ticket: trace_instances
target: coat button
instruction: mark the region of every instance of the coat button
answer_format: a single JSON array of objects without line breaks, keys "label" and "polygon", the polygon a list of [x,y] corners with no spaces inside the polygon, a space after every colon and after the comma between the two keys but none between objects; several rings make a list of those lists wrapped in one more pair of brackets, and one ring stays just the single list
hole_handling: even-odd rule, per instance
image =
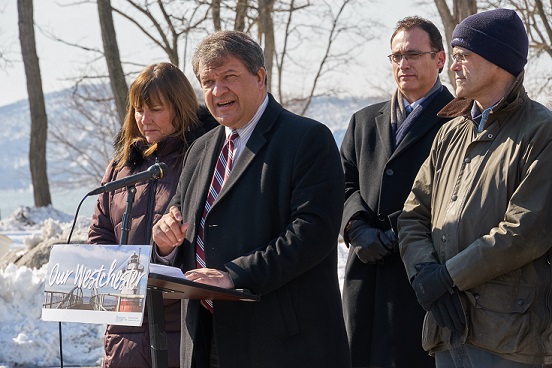
[{"label": "coat button", "polygon": [[465,164],[466,163],[470,163],[471,162],[471,158],[467,157],[464,159]]},{"label": "coat button", "polygon": [[456,196],[458,195],[453,194],[455,195],[452,195],[451,199],[452,201],[456,201],[458,197]]},{"label": "coat button", "polygon": [[394,173],[393,169],[386,169],[385,173],[386,173],[387,176],[392,176]]},{"label": "coat button", "polygon": [[381,221],[385,221],[385,219],[386,219],[384,215],[380,214],[378,216],[378,220]]},{"label": "coat button", "polygon": [[516,303],[518,303],[516,304],[520,306],[524,305],[524,300],[522,299],[517,299]]},{"label": "coat button", "polygon": [[474,297],[477,301],[480,297],[480,295],[476,293],[475,292]]},{"label": "coat button", "polygon": [[493,134],[489,133],[488,136],[489,139],[492,139],[493,138]]},{"label": "coat button", "polygon": [[446,236],[444,235],[443,234],[441,238],[442,242],[446,242]]}]

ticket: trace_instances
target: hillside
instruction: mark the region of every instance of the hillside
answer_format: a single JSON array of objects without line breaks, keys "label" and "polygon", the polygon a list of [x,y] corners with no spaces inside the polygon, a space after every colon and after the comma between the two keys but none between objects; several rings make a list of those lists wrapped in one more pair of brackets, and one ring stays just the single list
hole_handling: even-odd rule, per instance
[{"label": "hillside", "polygon": [[[45,95],[48,120],[49,135],[47,149],[47,161],[50,186],[77,187],[85,183],[89,186],[91,181],[99,181],[109,158],[112,139],[118,127],[111,106],[99,105],[97,101],[87,100],[74,102],[75,91],[69,89]],[[3,179],[0,183],[0,190],[9,190],[29,188],[31,184],[28,159],[30,127],[30,117],[28,104],[25,99],[15,103],[0,107],[0,118],[3,128],[0,132],[0,139],[3,143],[3,152],[0,158],[0,175]],[[310,108],[306,115],[327,125],[333,132],[337,143],[340,144],[352,113],[371,102],[375,102],[375,99],[320,97],[314,99]],[[91,86],[92,90],[96,89],[100,95],[104,90]],[[93,120],[100,121],[101,127],[95,126]],[[91,90],[86,91],[89,95]]]}]

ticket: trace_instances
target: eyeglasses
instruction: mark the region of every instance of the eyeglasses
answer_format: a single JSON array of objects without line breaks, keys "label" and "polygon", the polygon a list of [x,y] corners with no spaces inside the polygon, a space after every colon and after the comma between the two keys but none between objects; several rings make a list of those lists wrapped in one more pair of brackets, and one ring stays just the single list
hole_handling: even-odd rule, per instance
[{"label": "eyeglasses", "polygon": [[453,62],[462,63],[466,61],[466,56],[467,56],[473,53],[471,52],[459,52],[451,55],[451,58]]},{"label": "eyeglasses", "polygon": [[437,53],[438,52],[432,51],[428,52],[414,52],[403,54],[391,54],[387,56],[389,58],[390,62],[395,62],[393,63],[399,64],[403,58],[406,60],[410,61],[414,61],[419,59],[422,55],[429,54],[433,55]]}]

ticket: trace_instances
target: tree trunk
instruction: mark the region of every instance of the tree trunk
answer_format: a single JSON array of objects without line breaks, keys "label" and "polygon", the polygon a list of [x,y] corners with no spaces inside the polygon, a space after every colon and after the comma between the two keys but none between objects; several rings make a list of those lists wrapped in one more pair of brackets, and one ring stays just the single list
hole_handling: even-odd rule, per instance
[{"label": "tree trunk", "polygon": [[221,1],[219,0],[213,0],[211,5],[211,9],[213,21],[214,30],[216,31],[220,31],[221,29],[221,14],[220,16]]},{"label": "tree trunk", "polygon": [[[456,25],[460,23],[464,19],[470,15],[477,13],[477,4],[476,0],[453,0],[452,13],[448,6],[446,0],[434,0],[444,27],[445,33],[446,50],[449,57],[452,53],[452,49],[450,46],[452,39],[452,34]],[[450,56],[448,59],[448,67],[447,69],[450,82],[454,89],[456,87],[455,78],[455,73],[449,69],[452,64]]]},{"label": "tree trunk", "polygon": [[271,87],[273,63],[275,51],[274,25],[272,17],[274,2],[274,0],[260,0],[259,3],[260,23],[260,27],[264,36],[264,53],[265,65],[267,73],[267,88],[270,93]]},{"label": "tree trunk", "polygon": [[[236,13],[235,17],[234,30],[243,32],[245,29],[245,19],[247,14],[248,6],[248,1],[246,0],[238,0],[236,4]],[[261,8],[264,6],[260,4],[259,3],[259,7]],[[258,11],[261,12],[261,9]],[[262,1],[259,2],[262,3]]]},{"label": "tree trunk", "polygon": [[289,11],[286,13],[288,14],[284,24],[283,40],[283,44],[277,60],[276,61],[277,73],[276,77],[277,81],[278,95],[278,99],[280,103],[284,103],[284,99],[282,82],[283,78],[283,72],[286,68],[284,66],[288,52],[288,45],[290,38],[290,30],[292,27],[292,20],[294,12],[295,4],[294,0],[291,0],[289,4]]},{"label": "tree trunk", "polygon": [[[537,50],[546,52],[552,58],[552,20],[550,16],[552,13],[552,4],[549,4],[548,11],[548,15],[541,0],[536,0],[535,2],[537,15],[542,22],[543,31],[540,31],[537,22],[533,22],[531,26],[536,34],[541,36],[537,39],[532,36],[534,32],[530,32],[531,36],[530,40]],[[530,26],[526,24],[526,29]]]},{"label": "tree trunk", "polygon": [[44,98],[42,86],[40,68],[36,48],[33,14],[33,0],[17,0],[19,24],[19,36],[23,61],[26,77],[28,96],[31,118],[31,122],[29,156],[29,161],[34,197],[34,202],[36,207],[43,207],[51,204],[51,197],[49,187],[47,172],[46,150],[47,136],[47,118]]},{"label": "tree trunk", "polygon": [[114,25],[110,0],[97,0],[98,12],[100,23],[104,52],[108,70],[110,82],[120,123],[122,125],[124,121],[127,109],[127,103],[128,87],[126,83],[125,77],[121,63]]}]

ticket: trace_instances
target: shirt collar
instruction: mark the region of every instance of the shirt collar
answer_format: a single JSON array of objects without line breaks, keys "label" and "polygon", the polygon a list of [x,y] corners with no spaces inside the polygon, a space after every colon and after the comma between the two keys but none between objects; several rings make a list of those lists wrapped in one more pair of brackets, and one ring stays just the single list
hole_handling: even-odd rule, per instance
[{"label": "shirt collar", "polygon": [[[267,94],[265,98],[259,107],[257,111],[251,120],[244,126],[240,128],[236,129],[241,139],[247,140],[251,135],[253,131],[267,107],[269,99]],[[225,127],[225,132],[227,139],[232,132],[232,129],[228,127]]]},{"label": "shirt collar", "polygon": [[486,122],[487,121],[492,110],[500,101],[500,100],[482,112],[481,111],[475,100],[474,100],[471,111],[471,116],[473,121],[477,122],[478,128],[478,132],[482,132]]},{"label": "shirt collar", "polygon": [[430,95],[437,90],[441,88],[442,84],[439,77],[437,77],[437,79],[435,83],[431,89],[430,89],[426,95],[410,104],[409,104],[407,100],[403,97],[403,104],[406,109],[406,106],[410,105],[411,109],[412,110],[413,110],[418,106]]}]

